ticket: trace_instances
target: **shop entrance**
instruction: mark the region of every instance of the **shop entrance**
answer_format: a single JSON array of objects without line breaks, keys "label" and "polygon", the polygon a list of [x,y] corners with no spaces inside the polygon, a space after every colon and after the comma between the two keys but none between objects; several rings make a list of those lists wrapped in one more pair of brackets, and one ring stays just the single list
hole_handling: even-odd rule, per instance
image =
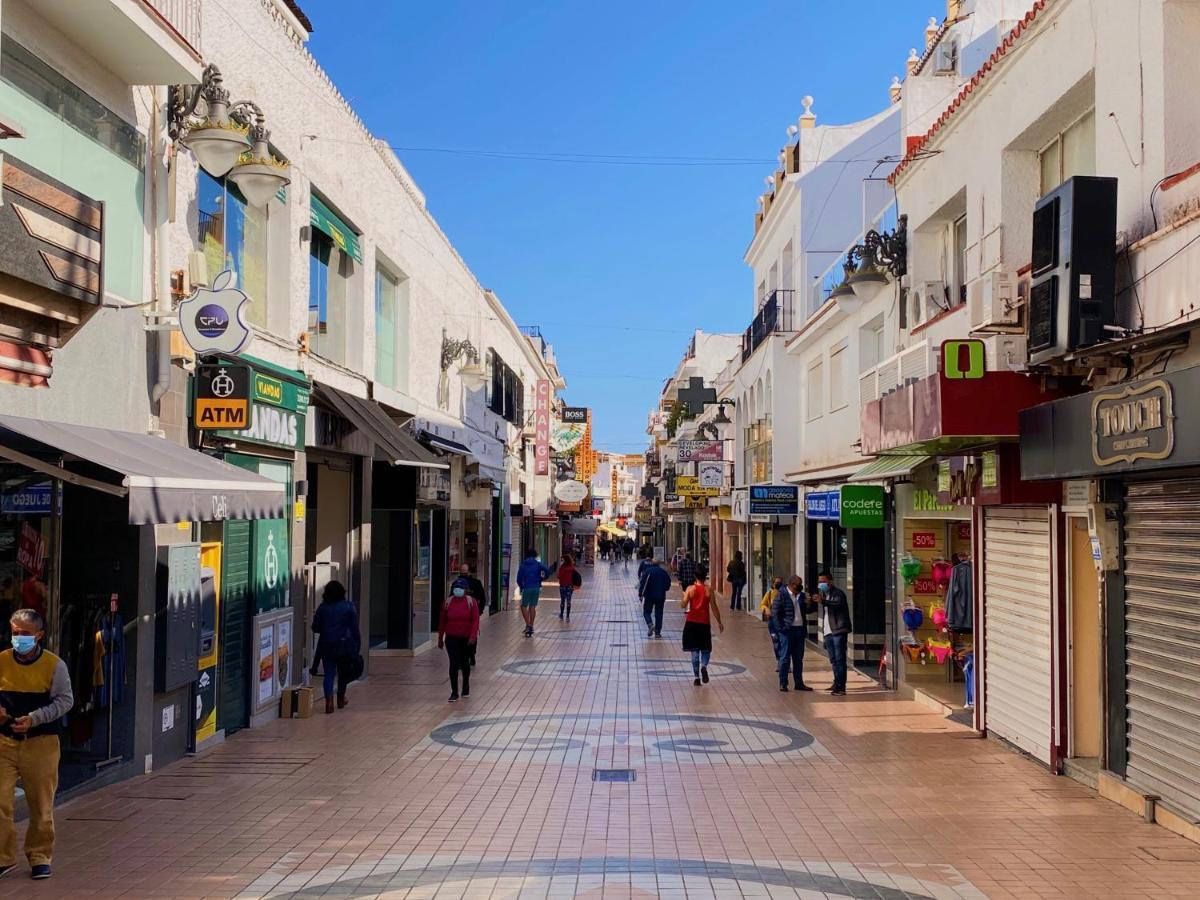
[{"label": "shop entrance", "polygon": [[1069,568],[1070,640],[1068,649],[1070,664],[1070,727],[1068,756],[1080,758],[1099,759],[1101,746],[1102,711],[1101,658],[1101,614],[1098,583],[1086,518],[1074,517],[1069,520],[1070,547]]}]

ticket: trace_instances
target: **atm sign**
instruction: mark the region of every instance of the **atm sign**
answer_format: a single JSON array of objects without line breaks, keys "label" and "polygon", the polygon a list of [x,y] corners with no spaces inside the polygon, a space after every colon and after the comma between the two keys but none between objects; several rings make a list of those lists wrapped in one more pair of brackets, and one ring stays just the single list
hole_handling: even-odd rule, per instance
[{"label": "atm sign", "polygon": [[193,423],[197,429],[205,430],[214,429],[240,430],[249,427],[249,400],[251,377],[250,368],[246,366],[217,364],[197,366],[194,378],[195,394],[193,412]]}]

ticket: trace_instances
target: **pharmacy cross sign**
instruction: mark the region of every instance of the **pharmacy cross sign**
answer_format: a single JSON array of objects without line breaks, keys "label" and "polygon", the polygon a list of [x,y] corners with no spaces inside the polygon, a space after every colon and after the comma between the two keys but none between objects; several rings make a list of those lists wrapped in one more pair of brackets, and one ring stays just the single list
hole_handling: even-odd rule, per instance
[{"label": "pharmacy cross sign", "polygon": [[717,402],[716,390],[712,388],[705,388],[703,377],[691,377],[687,388],[678,391],[678,400],[686,405],[689,416],[696,416],[701,414],[705,405]]}]

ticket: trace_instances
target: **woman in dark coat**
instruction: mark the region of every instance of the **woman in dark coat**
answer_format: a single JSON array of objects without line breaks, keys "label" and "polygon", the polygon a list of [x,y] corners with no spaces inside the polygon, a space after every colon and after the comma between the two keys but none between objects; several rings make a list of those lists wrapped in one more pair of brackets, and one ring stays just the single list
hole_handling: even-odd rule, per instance
[{"label": "woman in dark coat", "polygon": [[738,550],[733,553],[733,557],[727,565],[727,580],[731,589],[731,610],[737,610],[742,608],[743,593],[747,580],[747,576],[742,551]]},{"label": "woman in dark coat", "polygon": [[318,635],[318,654],[323,666],[323,682],[326,714],[334,713],[334,698],[333,693],[335,677],[337,681],[337,708],[344,708],[347,704],[346,693],[347,689],[346,666],[349,661],[358,657],[360,653],[360,641],[359,620],[357,610],[347,598],[344,586],[339,581],[331,581],[324,587],[322,603],[315,613],[312,624],[312,631]]}]

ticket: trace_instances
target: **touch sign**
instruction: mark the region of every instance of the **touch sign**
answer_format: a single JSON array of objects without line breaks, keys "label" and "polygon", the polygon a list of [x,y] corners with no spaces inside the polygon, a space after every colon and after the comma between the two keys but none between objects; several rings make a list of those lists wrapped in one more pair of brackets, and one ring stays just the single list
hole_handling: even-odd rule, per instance
[{"label": "touch sign", "polygon": [[840,487],[840,524],[846,528],[871,529],[881,529],[884,525],[884,489],[878,485],[853,485],[847,484]]}]

